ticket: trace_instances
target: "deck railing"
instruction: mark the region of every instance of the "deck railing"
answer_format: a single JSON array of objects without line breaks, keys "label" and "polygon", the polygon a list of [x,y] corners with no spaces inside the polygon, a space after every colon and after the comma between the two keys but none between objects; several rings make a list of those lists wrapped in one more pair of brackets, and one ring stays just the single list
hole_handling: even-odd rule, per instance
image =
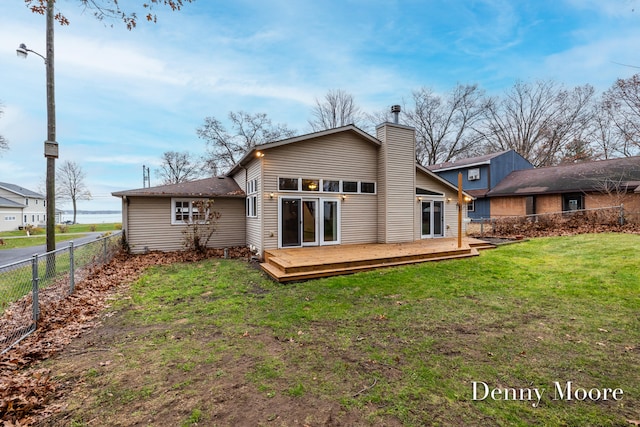
[{"label": "deck railing", "polygon": [[121,247],[122,235],[120,231],[87,243],[75,245],[71,241],[68,247],[47,253],[36,255],[28,259],[0,266],[0,354],[4,353],[36,330],[40,314],[40,305],[44,302],[52,302],[65,298],[74,292],[75,283],[83,278],[90,272],[92,267],[109,262]]}]

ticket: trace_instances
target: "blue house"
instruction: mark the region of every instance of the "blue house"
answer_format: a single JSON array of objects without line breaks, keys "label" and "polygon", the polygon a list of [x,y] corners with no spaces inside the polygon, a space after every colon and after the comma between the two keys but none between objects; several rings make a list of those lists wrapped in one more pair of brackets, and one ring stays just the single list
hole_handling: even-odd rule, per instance
[{"label": "blue house", "polygon": [[490,202],[485,195],[513,171],[535,168],[532,164],[513,150],[509,150],[481,156],[427,166],[428,169],[455,186],[458,182],[458,174],[462,173],[464,191],[476,198],[468,204],[468,215],[473,221],[491,217]]}]

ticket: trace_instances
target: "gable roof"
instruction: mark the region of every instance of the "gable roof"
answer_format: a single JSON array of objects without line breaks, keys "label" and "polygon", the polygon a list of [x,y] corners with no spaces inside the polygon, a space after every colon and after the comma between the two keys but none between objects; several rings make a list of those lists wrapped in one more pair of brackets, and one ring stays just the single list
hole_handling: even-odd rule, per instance
[{"label": "gable roof", "polygon": [[[457,186],[442,178],[436,174],[420,164],[416,162],[416,169],[421,172],[425,174],[433,179],[450,188],[456,192],[459,190]],[[463,188],[463,195],[475,199],[471,192],[466,191],[465,192]]]},{"label": "gable roof", "polygon": [[490,164],[491,160],[513,150],[507,150],[480,156],[478,156],[464,159],[446,162],[427,166],[428,169],[434,172],[438,172],[442,171],[459,169],[465,167],[469,167],[481,165]]},{"label": "gable roof", "polygon": [[16,194],[20,196],[25,197],[37,199],[43,199],[46,197],[41,194],[27,189],[18,185],[12,184],[10,183],[0,182],[0,187],[6,190]]},{"label": "gable roof", "polygon": [[198,180],[175,184],[164,185],[117,192],[113,192],[112,195],[117,197],[130,196],[159,197],[244,197],[245,193],[232,178],[223,176],[215,177]]},{"label": "gable roof", "polygon": [[236,172],[256,157],[256,152],[267,150],[271,148],[279,147],[285,145],[301,142],[345,132],[351,132],[365,140],[376,146],[381,146],[382,144],[379,140],[352,124],[350,124],[345,126],[306,134],[264,144],[257,145],[243,156],[226,174],[226,176],[230,176]]},{"label": "gable roof", "polygon": [[0,207],[7,208],[22,208],[26,206],[24,205],[16,202],[2,197],[0,197]]},{"label": "gable roof", "polygon": [[486,195],[490,196],[527,195],[592,191],[602,191],[605,183],[619,183],[630,191],[637,190],[640,185],[640,156],[579,163],[550,167],[514,171],[503,180]]}]

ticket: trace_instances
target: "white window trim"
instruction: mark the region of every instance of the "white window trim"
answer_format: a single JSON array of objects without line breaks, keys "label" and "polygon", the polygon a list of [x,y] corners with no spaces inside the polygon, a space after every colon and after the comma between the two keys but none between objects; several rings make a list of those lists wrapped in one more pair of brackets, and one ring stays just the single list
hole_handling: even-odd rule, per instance
[{"label": "white window trim", "polygon": [[481,175],[480,170],[480,168],[475,168],[471,169],[468,169],[468,180],[471,181],[480,180]]},{"label": "white window trim", "polygon": [[250,218],[254,218],[258,217],[258,203],[257,196],[258,195],[255,194],[247,196],[246,201],[246,217]]},{"label": "white window trim", "polygon": [[[276,184],[277,191],[283,193],[302,193],[311,195],[321,193],[329,195],[335,195],[339,193],[354,194],[377,195],[377,181],[342,179],[332,179],[300,177],[294,178],[295,177],[278,176]],[[280,189],[280,178],[291,179],[298,179],[298,184],[297,189]],[[302,190],[302,184],[303,180],[313,180],[319,182],[319,187],[317,191]],[[339,181],[339,191],[324,191],[324,181]],[[350,192],[344,191],[344,182],[355,182],[357,186],[356,191]],[[370,183],[374,185],[374,192],[362,192],[362,183]]]},{"label": "white window trim", "polygon": [[[171,198],[171,225],[187,225],[191,222],[193,214],[193,201],[198,200],[207,200],[202,198]],[[175,214],[176,202],[190,202],[188,207],[189,211],[189,221],[187,222],[183,221],[179,221],[175,219]],[[202,224],[206,221],[201,221]]]}]

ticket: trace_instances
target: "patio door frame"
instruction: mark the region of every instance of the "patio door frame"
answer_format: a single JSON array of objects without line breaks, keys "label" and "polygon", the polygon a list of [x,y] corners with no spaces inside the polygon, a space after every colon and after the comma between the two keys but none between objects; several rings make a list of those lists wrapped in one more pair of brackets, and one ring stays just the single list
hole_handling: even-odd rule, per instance
[{"label": "patio door frame", "polygon": [[[292,248],[308,246],[315,246],[334,245],[340,243],[340,224],[341,220],[340,203],[338,198],[307,197],[303,196],[279,196],[278,201],[278,248]],[[283,215],[283,202],[287,200],[298,202],[296,229],[292,231],[297,234],[298,239],[296,239],[299,244],[284,244],[283,239],[285,227],[293,225],[290,218],[288,224],[284,224],[285,218]],[[333,241],[324,241],[324,221],[325,215],[324,208],[325,202],[334,202],[337,208],[335,221],[337,222],[337,240]],[[315,206],[313,217],[313,228],[315,236],[314,241],[304,242],[305,220],[304,202],[313,203]]]},{"label": "patio door frame", "polygon": [[[444,199],[435,199],[423,199],[420,203],[420,234],[422,239],[433,238],[440,238],[445,236],[445,206]],[[425,205],[429,205],[430,214],[429,217],[429,226],[430,234],[423,234],[424,217],[423,216]],[[439,220],[440,224],[440,233],[438,234],[434,233],[436,222],[435,208],[436,204],[440,205],[440,216]]]}]

